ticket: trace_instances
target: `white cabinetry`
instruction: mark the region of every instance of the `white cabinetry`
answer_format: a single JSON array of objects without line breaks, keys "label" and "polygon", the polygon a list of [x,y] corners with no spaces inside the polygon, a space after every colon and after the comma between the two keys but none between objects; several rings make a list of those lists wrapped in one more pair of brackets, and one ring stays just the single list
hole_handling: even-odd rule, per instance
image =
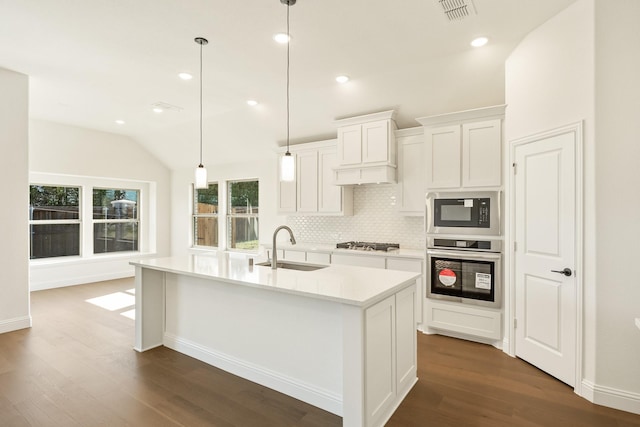
[{"label": "white cabinetry", "polygon": [[501,187],[502,155],[502,122],[505,106],[503,105],[416,119],[424,126],[426,149],[426,163],[427,175],[426,184],[428,189],[453,189],[487,187]]},{"label": "white cabinetry", "polygon": [[426,177],[427,171],[425,167],[425,142],[422,128],[413,128],[400,130],[396,132],[396,137],[398,149],[398,169],[397,198],[396,200],[398,212],[404,215],[424,216],[425,210]]},{"label": "white cabinetry", "polygon": [[394,410],[393,404],[397,401],[398,393],[410,388],[416,377],[416,360],[415,333],[412,328],[413,323],[415,291],[414,287],[409,287],[367,309],[365,313],[365,344],[367,357],[365,361],[365,395],[366,403],[365,426],[383,425]]},{"label": "white cabinetry", "polygon": [[331,264],[338,264],[356,266],[376,268],[384,269],[386,266],[386,261],[384,257],[378,256],[353,255],[345,254],[339,254],[333,253],[331,259]]},{"label": "white cabinetry", "polygon": [[336,186],[333,182],[333,172],[337,159],[337,149],[335,140],[329,140],[315,143],[303,144],[289,148],[296,161],[296,180],[292,182],[285,182],[279,181],[278,188],[278,213],[283,214],[318,215],[351,215],[353,211],[353,202],[352,189]]},{"label": "white cabinetry", "polygon": [[344,185],[389,182],[395,182],[396,152],[394,132],[396,128],[394,117],[396,112],[392,110],[378,113],[338,120],[334,122],[337,126],[338,146],[337,166],[335,168],[335,184]]},{"label": "white cabinetry", "polygon": [[392,258],[390,257],[386,259],[386,269],[395,270],[420,273],[422,276],[416,280],[417,284],[416,292],[417,296],[416,301],[416,317],[415,321],[419,324],[423,322],[422,307],[425,295],[424,288],[424,280],[423,261],[419,259],[401,258]]},{"label": "white cabinetry", "polygon": [[296,152],[296,171],[297,191],[296,195],[297,201],[297,213],[314,213],[318,212],[318,185],[319,181],[318,166],[318,150],[303,150]]},{"label": "white cabinetry", "polygon": [[447,333],[454,333],[494,340],[500,340],[502,337],[501,328],[502,320],[502,314],[501,310],[475,306],[471,306],[458,303],[431,299],[426,299],[426,324],[429,329],[441,330]]}]

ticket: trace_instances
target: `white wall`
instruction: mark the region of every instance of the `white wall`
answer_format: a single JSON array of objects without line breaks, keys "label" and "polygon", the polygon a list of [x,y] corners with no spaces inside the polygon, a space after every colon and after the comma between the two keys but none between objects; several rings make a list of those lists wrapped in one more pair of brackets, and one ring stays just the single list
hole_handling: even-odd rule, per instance
[{"label": "white wall", "polygon": [[31,289],[36,290],[123,277],[133,276],[134,270],[128,263],[131,259],[155,255],[163,256],[170,254],[170,232],[171,217],[170,170],[133,140],[125,136],[32,119],[29,124],[30,137],[29,152],[29,166],[32,182],[44,183],[48,175],[59,181],[90,183],[97,182],[113,182],[115,187],[122,181],[136,181],[146,192],[148,199],[140,200],[149,206],[145,217],[140,218],[150,227],[141,229],[149,238],[148,245],[141,247],[140,255],[122,254],[103,254],[93,257],[89,255],[83,259],[67,259],[63,258],[31,261]]},{"label": "white wall", "polygon": [[635,194],[640,183],[637,171],[639,149],[637,144],[639,108],[637,100],[640,96],[637,80],[640,71],[638,60],[638,29],[633,17],[640,16],[640,3],[628,0],[579,0],[528,35],[514,51],[506,63],[506,142],[584,119],[584,271],[582,275],[584,290],[584,332],[582,394],[591,400],[605,405],[640,413],[640,333],[633,324],[634,317],[640,317],[640,288],[632,267],[640,253],[636,243],[640,234],[638,220],[639,200],[625,195]]},{"label": "white wall", "polygon": [[0,68],[0,133],[0,181],[2,181],[2,196],[4,201],[0,214],[0,234],[3,243],[0,247],[0,323],[0,333],[30,327],[31,321],[29,302],[29,275],[28,260],[29,256],[28,237],[28,217],[27,213],[28,199],[28,124],[28,76]]},{"label": "white wall", "polygon": [[[208,182],[218,182],[220,191],[219,204],[226,207],[225,187],[224,182],[230,180],[253,179],[257,178],[259,182],[259,238],[261,244],[271,243],[272,234],[276,227],[285,223],[285,218],[276,214],[277,199],[277,175],[276,171],[277,163],[277,157],[274,151],[272,155],[257,162],[253,162],[219,165],[206,165],[208,173]],[[192,245],[192,197],[194,177],[194,171],[197,159],[194,159],[194,168],[172,172],[171,187],[172,210],[171,208],[172,222],[171,227],[172,255],[176,256],[187,254]],[[224,236],[220,234],[221,241]]]},{"label": "white wall", "polygon": [[[638,24],[640,13],[640,0],[597,0],[596,5],[595,45],[596,55],[596,143],[595,147],[596,169],[596,208],[597,226],[596,280],[597,322],[596,385],[635,392],[640,400],[640,332],[633,323],[633,318],[640,318],[640,280],[635,273],[640,255],[640,174],[639,170],[640,154],[640,32]],[[640,414],[640,401],[635,407]]]}]

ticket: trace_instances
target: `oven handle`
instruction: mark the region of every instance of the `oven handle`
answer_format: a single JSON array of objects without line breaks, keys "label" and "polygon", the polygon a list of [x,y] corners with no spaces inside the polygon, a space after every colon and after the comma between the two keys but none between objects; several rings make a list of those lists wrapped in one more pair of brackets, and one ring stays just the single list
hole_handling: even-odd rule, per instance
[{"label": "oven handle", "polygon": [[495,261],[501,259],[501,254],[497,253],[474,251],[461,251],[449,250],[433,249],[427,248],[427,256],[434,256],[454,258],[462,259]]}]

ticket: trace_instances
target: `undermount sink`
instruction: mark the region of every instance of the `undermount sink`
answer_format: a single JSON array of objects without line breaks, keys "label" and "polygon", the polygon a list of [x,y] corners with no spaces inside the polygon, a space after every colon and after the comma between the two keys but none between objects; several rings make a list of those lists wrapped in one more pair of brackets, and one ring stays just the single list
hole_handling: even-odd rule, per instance
[{"label": "undermount sink", "polygon": [[[290,262],[282,261],[278,261],[276,264],[277,268],[288,269],[302,271],[312,271],[328,267],[327,265],[323,265],[303,263]],[[265,262],[258,263],[255,265],[262,266],[267,266],[271,267],[271,261],[267,261]]]}]

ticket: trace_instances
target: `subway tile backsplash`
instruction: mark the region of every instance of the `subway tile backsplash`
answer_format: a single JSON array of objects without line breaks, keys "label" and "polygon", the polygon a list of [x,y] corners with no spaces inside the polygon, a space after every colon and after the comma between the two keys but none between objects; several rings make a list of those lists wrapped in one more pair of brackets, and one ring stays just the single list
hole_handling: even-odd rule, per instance
[{"label": "subway tile backsplash", "polygon": [[399,243],[401,248],[412,249],[423,249],[425,240],[423,217],[409,217],[400,215],[395,204],[396,198],[396,185],[392,184],[355,186],[353,191],[354,203],[354,216],[337,217],[329,216],[287,216],[287,224],[292,228],[297,241],[301,243],[332,244],[347,241],[366,241],[386,243]]}]

